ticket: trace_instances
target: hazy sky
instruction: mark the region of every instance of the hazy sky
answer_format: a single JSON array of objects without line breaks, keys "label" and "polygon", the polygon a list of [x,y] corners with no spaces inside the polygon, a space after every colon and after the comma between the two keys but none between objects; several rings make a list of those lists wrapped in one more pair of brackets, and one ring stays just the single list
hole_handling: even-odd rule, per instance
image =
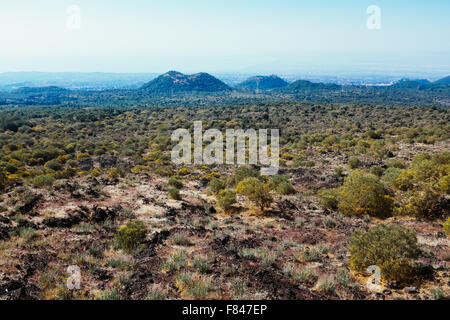
[{"label": "hazy sky", "polygon": [[[0,72],[13,71],[49,71],[162,72],[172,69],[188,72],[202,71],[213,72],[278,72],[323,70],[331,72],[343,69],[362,71],[385,69],[389,71],[417,69],[426,72],[450,72],[450,0],[444,0],[267,0],[166,0],[162,1],[146,0],[0,0]],[[370,15],[365,10],[371,5],[377,5],[381,10],[381,30],[368,30],[366,23]],[[69,5],[78,5],[81,10],[81,28],[73,30],[66,27]]]}]

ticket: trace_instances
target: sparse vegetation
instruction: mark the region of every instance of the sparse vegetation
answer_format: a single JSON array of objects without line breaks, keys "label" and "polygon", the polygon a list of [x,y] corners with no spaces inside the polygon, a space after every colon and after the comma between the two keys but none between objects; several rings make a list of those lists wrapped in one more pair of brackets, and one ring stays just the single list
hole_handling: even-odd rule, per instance
[{"label": "sparse vegetation", "polygon": [[[246,299],[327,299],[376,299],[361,281],[370,263],[382,267],[383,284],[391,290],[391,299],[442,299],[449,296],[448,288],[442,280],[449,249],[443,232],[448,234],[449,156],[449,111],[443,108],[344,103],[325,104],[292,101],[283,94],[274,102],[254,100],[250,103],[241,103],[241,91],[229,105],[219,96],[158,98],[157,106],[147,101],[142,104],[108,101],[106,105],[88,101],[82,105],[42,106],[30,105],[24,108],[2,104],[0,111],[0,254],[0,287],[8,288],[10,278],[20,291],[0,292],[0,299],[12,299],[17,292],[28,299]],[[170,135],[177,127],[192,130],[193,121],[202,121],[205,129],[252,128],[280,128],[280,168],[277,176],[260,176],[260,167],[245,165],[237,168],[231,165],[175,165],[169,157],[173,146]],[[79,265],[83,275],[82,290],[78,292],[65,288],[67,265]],[[419,296],[395,288],[396,280],[407,283],[412,279],[411,286],[418,286]],[[27,273],[26,283],[19,277],[25,269]],[[417,242],[411,230],[415,230],[421,246]],[[426,270],[434,270],[431,278]],[[351,259],[347,269],[349,250]]]}]

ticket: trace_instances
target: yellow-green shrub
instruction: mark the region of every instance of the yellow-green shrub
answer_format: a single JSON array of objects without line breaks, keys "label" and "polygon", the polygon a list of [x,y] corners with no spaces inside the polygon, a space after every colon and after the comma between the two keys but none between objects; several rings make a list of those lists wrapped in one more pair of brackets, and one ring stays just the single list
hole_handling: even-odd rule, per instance
[{"label": "yellow-green shrub", "polygon": [[173,177],[170,177],[168,182],[169,186],[171,186],[175,188],[180,189],[183,187],[183,182],[175,176],[171,176]]},{"label": "yellow-green shrub", "polygon": [[55,178],[52,177],[47,175],[39,175],[35,177],[34,177],[32,181],[32,184],[37,187],[51,187],[55,181]]},{"label": "yellow-green shrub", "polygon": [[406,191],[412,188],[414,184],[414,173],[410,170],[402,170],[395,181],[396,186],[399,190]]},{"label": "yellow-green shrub", "polygon": [[393,200],[387,193],[383,184],[380,183],[374,175],[367,174],[360,170],[355,170],[346,178],[343,185],[339,188],[338,201],[339,199],[338,207],[339,211],[348,215],[363,216],[368,215],[373,216],[384,217],[390,215],[392,211]]},{"label": "yellow-green shrub", "polygon": [[246,178],[239,183],[236,189],[237,192],[249,198],[253,202],[262,210],[267,207],[272,203],[273,199],[270,193],[270,189],[269,185],[263,182],[256,178]]},{"label": "yellow-green shrub", "polygon": [[439,180],[439,187],[441,191],[447,194],[450,194],[450,175],[447,175],[443,177]]},{"label": "yellow-green shrub", "polygon": [[401,205],[398,210],[400,214],[404,215],[408,215],[415,216],[419,218],[425,218],[429,219],[441,216],[445,209],[441,202],[443,202],[442,197],[439,193],[430,187],[427,187],[421,190],[418,190],[407,193],[405,197],[407,201]]},{"label": "yellow-green shrub", "polygon": [[146,238],[147,229],[143,221],[139,220],[133,220],[135,221],[130,221],[125,225],[121,226],[115,236],[115,245],[119,248],[129,251],[134,249]]},{"label": "yellow-green shrub", "polygon": [[339,200],[338,201],[339,190],[337,189],[324,189],[319,191],[319,197],[321,198],[321,202],[323,206],[324,207],[331,210],[336,210],[338,206]]},{"label": "yellow-green shrub", "polygon": [[260,172],[257,169],[249,167],[243,166],[235,170],[233,177],[234,182],[236,185],[240,183],[242,181],[247,178],[253,177],[256,178],[260,176]]},{"label": "yellow-green shrub", "polygon": [[275,191],[279,194],[281,195],[285,195],[294,194],[295,190],[289,180],[289,177],[282,175],[275,175],[270,178],[269,185],[271,189]]},{"label": "yellow-green shrub", "polygon": [[226,181],[222,179],[218,178],[212,178],[209,183],[208,186],[207,190],[208,194],[212,194],[216,195],[226,187]]},{"label": "yellow-green shrub", "polygon": [[381,270],[383,277],[388,280],[395,280],[403,282],[410,280],[413,275],[412,259],[418,256],[419,251],[415,232],[399,226],[394,226],[380,225],[366,232],[358,231],[353,234],[350,240],[350,251],[351,255],[350,264],[351,268],[359,272],[365,272],[368,267],[373,265],[378,266]]},{"label": "yellow-green shrub", "polygon": [[231,209],[233,204],[236,203],[236,193],[234,190],[230,189],[225,189],[227,190],[222,190],[218,193],[217,198],[217,205],[221,208],[226,212],[227,212]]},{"label": "yellow-green shrub", "polygon": [[348,160],[348,166],[352,169],[354,169],[360,166],[361,162],[359,158],[355,157],[353,157]]},{"label": "yellow-green shrub", "polygon": [[181,198],[180,194],[179,189],[175,188],[170,188],[168,191],[168,197],[171,199],[176,200],[180,200]]}]

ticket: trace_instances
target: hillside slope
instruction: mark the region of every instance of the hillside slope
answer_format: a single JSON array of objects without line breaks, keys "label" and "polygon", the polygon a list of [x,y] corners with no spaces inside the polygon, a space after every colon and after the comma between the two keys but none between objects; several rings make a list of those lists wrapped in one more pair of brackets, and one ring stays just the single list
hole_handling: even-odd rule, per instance
[{"label": "hillside slope", "polygon": [[241,83],[237,85],[237,87],[242,89],[257,90],[267,90],[277,88],[281,88],[287,86],[288,84],[286,81],[275,75],[270,75],[272,76],[257,76],[249,78]]}]

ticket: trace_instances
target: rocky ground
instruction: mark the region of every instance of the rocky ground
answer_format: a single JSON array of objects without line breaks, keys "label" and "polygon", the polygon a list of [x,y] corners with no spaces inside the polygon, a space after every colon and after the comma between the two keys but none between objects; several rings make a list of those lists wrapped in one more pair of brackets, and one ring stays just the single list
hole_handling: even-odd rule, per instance
[{"label": "rocky ground", "polygon": [[[442,231],[442,220],[428,221],[395,217],[384,220],[349,217],[327,211],[320,204],[315,191],[324,187],[335,187],[343,182],[332,173],[337,164],[344,166],[348,157],[325,153],[316,155],[315,168],[283,169],[281,173],[290,175],[297,193],[290,196],[275,196],[275,203],[263,215],[241,196],[233,214],[226,214],[216,207],[215,198],[206,194],[206,185],[201,181],[185,177],[180,201],[167,198],[167,178],[134,173],[123,179],[92,178],[88,177],[65,180],[50,190],[19,186],[1,196],[0,231],[0,299],[281,299],[433,299],[450,295],[450,240]],[[380,222],[405,226],[416,231],[422,252],[419,259],[423,266],[423,276],[416,282],[405,288],[395,283],[383,283],[383,289],[371,290],[366,286],[367,276],[350,272],[347,264],[349,259],[348,244],[349,236],[356,230],[367,230]],[[130,219],[141,219],[147,227],[148,233],[142,246],[134,252],[127,253],[114,247],[113,241],[117,228]],[[67,269],[71,264],[81,267],[81,290],[70,290],[66,287]],[[442,150],[445,146],[420,146],[399,150],[399,157],[411,158],[411,152]],[[369,167],[375,163],[371,158],[363,158],[363,165]],[[13,217],[7,209],[13,207],[20,213]]]}]

